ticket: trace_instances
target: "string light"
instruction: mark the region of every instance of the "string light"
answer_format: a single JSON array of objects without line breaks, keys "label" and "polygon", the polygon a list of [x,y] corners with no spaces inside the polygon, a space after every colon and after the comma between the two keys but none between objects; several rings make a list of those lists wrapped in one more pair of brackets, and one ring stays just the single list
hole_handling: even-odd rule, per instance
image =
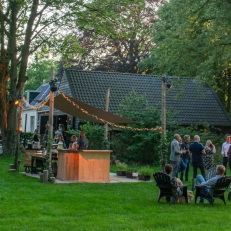
[{"label": "string light", "polygon": [[[98,117],[98,116],[89,113],[89,112],[82,108],[74,102],[67,96],[63,93],[61,91],[57,90],[58,93],[65,99],[69,102],[75,107],[80,110],[81,110],[81,112],[96,119],[96,120],[100,121],[105,124],[106,123],[113,127],[114,127],[122,129],[127,129],[137,131],[158,131],[161,133],[162,128],[158,126],[154,128],[134,128],[130,126],[121,126]],[[29,107],[33,109],[37,110],[43,107],[48,102],[49,98],[48,96],[38,107],[30,105],[28,101],[27,102],[23,96],[23,102]]]},{"label": "string light", "polygon": [[27,106],[31,108],[32,109],[38,110],[39,109],[43,107],[44,105],[45,107],[45,104],[49,101],[49,97],[42,101],[42,103],[38,106],[36,106],[30,105],[28,101],[23,97],[22,101],[23,99],[23,101],[26,105]]}]

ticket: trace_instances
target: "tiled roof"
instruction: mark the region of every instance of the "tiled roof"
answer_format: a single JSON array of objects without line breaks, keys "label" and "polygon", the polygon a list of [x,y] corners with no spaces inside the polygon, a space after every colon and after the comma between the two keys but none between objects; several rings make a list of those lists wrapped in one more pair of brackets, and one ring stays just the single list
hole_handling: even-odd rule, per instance
[{"label": "tiled roof", "polygon": [[[42,101],[46,99],[48,96],[50,92],[50,87],[49,83],[44,83],[46,84],[43,84],[35,91],[40,92],[30,104],[31,105],[36,107],[40,105]],[[27,104],[24,104],[24,109],[29,109],[31,108],[25,105]]]},{"label": "tiled roof", "polygon": [[[66,69],[60,86],[60,90],[69,95],[85,103],[96,107],[105,110],[105,98],[108,87],[110,87],[110,95],[109,112],[118,115],[118,109],[122,99],[129,95],[133,88],[138,95],[145,94],[151,107],[161,103],[161,96],[162,92],[161,87],[162,82],[160,77],[149,75],[133,74],[110,72],[98,72],[82,71],[75,69]],[[231,123],[228,116],[215,93],[209,85],[203,86],[194,80],[184,79],[185,78],[173,81],[174,88],[167,90],[166,105],[167,110],[173,109],[177,113],[175,118],[183,125],[208,123],[215,126],[231,126]],[[67,78],[71,92],[67,92],[63,89],[63,81],[65,84],[65,78]]]},{"label": "tiled roof", "polygon": [[[46,84],[43,84],[35,91],[40,92],[34,99],[30,104],[32,106],[36,107],[40,106],[43,101],[48,97],[49,97],[50,91],[50,84],[48,83],[44,83]],[[47,105],[43,106],[42,108],[38,109],[39,112],[44,111],[49,111],[49,106],[45,106]],[[25,104],[24,105],[23,104],[24,108],[25,109],[32,109],[29,107]],[[58,110],[54,110],[54,114],[60,111],[58,111]],[[59,87],[60,82],[58,82],[57,84]]]}]

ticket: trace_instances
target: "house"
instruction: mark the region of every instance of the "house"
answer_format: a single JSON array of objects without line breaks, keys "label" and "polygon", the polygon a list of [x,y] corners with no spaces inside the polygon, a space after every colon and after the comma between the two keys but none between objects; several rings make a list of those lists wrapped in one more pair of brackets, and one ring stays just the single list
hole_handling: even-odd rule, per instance
[{"label": "house", "polygon": [[[145,95],[151,107],[161,103],[162,88],[161,87],[162,81],[160,76],[149,75],[109,72],[83,71],[74,68],[64,69],[60,82],[59,90],[65,94],[73,98],[100,109],[105,110],[105,98],[108,87],[110,87],[110,95],[109,112],[118,115],[119,103],[134,89],[138,95]],[[213,126],[218,127],[225,132],[230,132],[231,128],[231,122],[226,111],[225,110],[213,89],[208,85],[201,85],[195,80],[186,78],[178,79],[173,78],[173,85],[175,86],[167,91],[166,100],[166,110],[172,110],[176,113],[175,118],[181,125],[195,125],[207,123]],[[74,127],[76,128],[81,122],[78,118],[68,117],[67,121],[71,120]],[[37,111],[41,119],[41,111]],[[60,111],[59,115],[65,116]]]},{"label": "house", "polygon": [[[29,104],[30,105],[26,104],[23,105],[22,126],[22,131],[25,132],[34,132],[34,131],[38,124],[40,127],[40,134],[44,134],[45,129],[45,125],[49,120],[49,106],[44,106],[40,108],[41,103],[49,96],[50,91],[50,87],[49,83],[45,83],[40,86],[36,91],[27,91],[27,95],[26,99]],[[59,123],[60,124],[67,124],[67,119],[68,121],[69,117],[66,113],[64,113],[58,110],[54,110],[54,128],[58,128]]]}]

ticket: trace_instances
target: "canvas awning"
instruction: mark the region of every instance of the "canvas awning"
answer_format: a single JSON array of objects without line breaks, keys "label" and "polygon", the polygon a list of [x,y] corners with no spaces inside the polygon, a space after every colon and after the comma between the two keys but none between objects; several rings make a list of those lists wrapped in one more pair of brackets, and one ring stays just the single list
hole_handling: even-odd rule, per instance
[{"label": "canvas awning", "polygon": [[[118,124],[123,123],[125,124],[136,123],[136,122],[113,114],[100,109],[87,104],[83,102],[68,96],[68,98],[73,102],[70,102],[66,99],[60,94],[54,98],[54,108],[61,111],[80,119],[92,122],[99,123],[103,123],[105,122],[101,121],[94,117],[93,117],[89,115],[94,115],[99,118],[109,122]],[[87,114],[85,113],[80,109],[81,107],[83,109],[89,113]],[[49,106],[49,100],[45,105]],[[80,108],[77,108],[75,105],[78,105]],[[74,106],[73,103],[75,104]]]}]

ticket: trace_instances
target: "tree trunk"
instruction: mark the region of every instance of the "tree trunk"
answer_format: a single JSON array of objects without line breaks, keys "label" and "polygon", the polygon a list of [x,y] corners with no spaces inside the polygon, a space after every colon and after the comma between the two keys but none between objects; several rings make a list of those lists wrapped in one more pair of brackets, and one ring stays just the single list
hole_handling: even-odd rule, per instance
[{"label": "tree trunk", "polygon": [[[14,100],[17,96],[16,83],[17,85],[17,54],[16,37],[17,25],[16,27],[18,8],[18,3],[15,1],[11,1],[11,6],[10,4],[11,12],[10,34],[9,39],[9,57],[11,62],[10,71],[10,79],[11,77],[10,86],[10,98]],[[15,103],[10,103],[9,106],[8,116],[7,119],[8,125],[6,137],[7,141],[6,146],[4,148],[7,154],[11,155],[15,155],[17,153],[15,153],[17,142],[17,118],[17,107],[13,104]]]},{"label": "tree trunk", "polygon": [[[26,81],[26,73],[28,61],[30,44],[31,42],[31,38],[33,34],[33,27],[34,21],[37,15],[37,11],[39,2],[39,0],[33,0],[33,5],[32,3],[31,11],[27,25],[24,42],[21,53],[21,58],[20,67],[18,73],[17,46],[17,16],[20,3],[20,1],[10,1],[10,5],[11,17],[9,30],[10,34],[9,39],[9,56],[11,64],[10,69],[10,94],[11,98],[15,99],[19,99],[19,96],[23,95],[24,86]],[[6,137],[7,141],[6,146],[4,148],[6,152],[15,156],[15,168],[17,168],[18,158],[18,151],[20,138],[20,134],[18,130],[19,126],[21,126],[21,121],[22,107],[18,108],[13,103],[9,105],[9,109],[7,119],[8,125]]]},{"label": "tree trunk", "polygon": [[0,38],[1,49],[0,68],[0,121],[2,137],[3,138],[2,143],[3,147],[6,146],[6,141],[5,136],[7,129],[7,117],[8,103],[8,99],[7,84],[9,77],[9,73],[7,73],[8,60],[7,62],[6,59],[5,41],[4,32],[4,28],[3,13],[0,9],[0,28],[1,28],[0,32],[1,40]]}]

